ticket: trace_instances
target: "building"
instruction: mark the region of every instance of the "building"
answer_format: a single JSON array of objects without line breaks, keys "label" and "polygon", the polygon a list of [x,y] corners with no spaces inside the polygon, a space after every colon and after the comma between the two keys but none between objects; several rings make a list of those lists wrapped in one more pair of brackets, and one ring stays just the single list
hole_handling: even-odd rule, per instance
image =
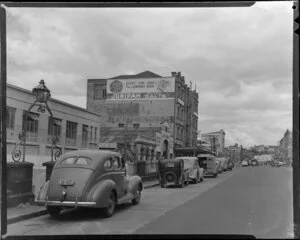
[{"label": "building", "polygon": [[[12,161],[12,152],[20,141],[19,135],[25,127],[25,121],[27,126],[26,139],[26,161],[30,161],[41,165],[40,160],[50,161],[52,137],[53,133],[56,137],[56,150],[60,150],[62,153],[73,150],[82,149],[98,149],[98,145],[100,134],[100,115],[62,101],[56,100],[52,98],[48,101],[48,105],[52,112],[54,119],[53,131],[51,132],[51,120],[49,112],[38,112],[38,107],[33,107],[31,111],[28,113],[27,122],[25,120],[25,113],[34,102],[36,98],[31,91],[26,90],[13,85],[7,84],[7,111],[6,116],[7,138],[7,156],[8,161]],[[22,147],[18,149],[22,152]]]},{"label": "building", "polygon": [[289,163],[290,165],[292,162],[292,154],[293,156],[292,149],[292,132],[288,129],[287,129],[284,134],[284,135],[280,141],[279,142],[278,151],[279,149],[278,154],[277,156],[283,160]]},{"label": "building", "polygon": [[267,151],[268,147],[264,145],[258,145],[256,146],[255,144],[254,149],[254,151],[257,153],[265,153]]},{"label": "building", "polygon": [[[198,93],[186,84],[184,76],[179,72],[172,72],[171,76],[163,77],[150,71],[146,71],[135,75],[122,75],[106,79],[87,79],[87,110],[104,115],[104,120],[101,125],[101,143],[106,144],[112,144],[129,147],[134,156],[134,161],[140,161],[144,159],[147,161],[156,160],[163,156],[167,158],[173,156],[175,147],[188,147],[196,145],[198,116]],[[145,154],[150,151],[152,154]]]},{"label": "building", "polygon": [[216,153],[216,156],[220,156],[222,155],[224,151],[225,141],[225,133],[223,129],[218,130],[220,131],[215,132],[205,133],[201,134],[201,140],[206,143],[205,144],[208,148],[210,145],[212,151]]},{"label": "building", "polygon": [[233,160],[235,164],[240,164],[243,159],[243,150],[242,146],[240,146],[236,143],[235,145],[226,147],[224,150],[223,155],[225,157],[227,157]]}]

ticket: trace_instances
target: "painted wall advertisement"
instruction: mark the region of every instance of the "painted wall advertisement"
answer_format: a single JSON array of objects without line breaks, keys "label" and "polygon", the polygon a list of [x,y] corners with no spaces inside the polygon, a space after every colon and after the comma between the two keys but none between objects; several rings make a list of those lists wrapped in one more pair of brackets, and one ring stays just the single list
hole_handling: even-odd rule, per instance
[{"label": "painted wall advertisement", "polygon": [[115,100],[134,99],[148,100],[151,99],[166,99],[175,97],[175,79],[171,77],[169,78],[156,78],[134,79],[107,79],[107,99]]}]

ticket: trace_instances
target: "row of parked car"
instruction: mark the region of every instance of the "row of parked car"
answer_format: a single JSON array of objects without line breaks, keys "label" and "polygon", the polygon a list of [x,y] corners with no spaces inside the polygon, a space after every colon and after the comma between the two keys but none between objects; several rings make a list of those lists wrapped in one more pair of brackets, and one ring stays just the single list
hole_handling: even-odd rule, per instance
[{"label": "row of parked car", "polygon": [[185,156],[177,157],[173,159],[164,159],[159,162],[159,179],[161,187],[164,188],[170,185],[177,185],[183,187],[190,183],[197,183],[203,181],[205,176],[210,176],[217,177],[219,173],[222,173],[223,171],[232,170],[234,166],[234,164],[232,160],[225,158],[217,158],[213,156],[205,156],[201,155],[196,157]]},{"label": "row of parked car", "polygon": [[[61,210],[72,208],[92,208],[101,210],[105,217],[111,217],[114,213],[116,206],[125,203],[139,204],[143,188],[143,182],[140,176],[128,176],[125,163],[120,153],[112,151],[98,150],[78,150],[65,153],[56,161],[49,180],[41,186],[40,190],[35,200],[38,205],[45,206],[48,212],[52,217],[56,217],[60,215]],[[173,159],[166,159],[159,162],[159,180],[162,187],[165,187],[171,183],[179,185],[183,187],[190,182],[196,183],[204,180],[204,176],[211,175],[215,177],[221,172],[233,169],[233,162],[223,158],[218,159],[212,156],[200,156],[198,157],[180,157]]]}]

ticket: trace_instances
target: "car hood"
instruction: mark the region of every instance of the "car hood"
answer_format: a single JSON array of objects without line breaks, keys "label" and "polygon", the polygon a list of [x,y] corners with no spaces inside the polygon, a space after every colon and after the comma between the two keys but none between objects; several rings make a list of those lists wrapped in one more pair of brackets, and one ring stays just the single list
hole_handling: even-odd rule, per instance
[{"label": "car hood", "polygon": [[[48,199],[49,201],[53,200],[58,201],[63,199],[65,201],[76,201],[76,200],[80,201],[82,195],[85,188],[88,184],[90,178],[93,171],[92,169],[82,168],[74,168],[68,167],[70,168],[60,168],[53,170],[50,180],[48,191]],[[65,184],[69,181],[73,182]],[[65,196],[63,198],[63,191]]]}]

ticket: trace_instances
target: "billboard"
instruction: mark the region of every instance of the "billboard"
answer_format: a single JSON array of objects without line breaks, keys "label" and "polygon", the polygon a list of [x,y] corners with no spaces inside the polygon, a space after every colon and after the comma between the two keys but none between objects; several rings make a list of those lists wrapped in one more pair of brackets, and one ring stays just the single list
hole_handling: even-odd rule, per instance
[{"label": "billboard", "polygon": [[145,100],[154,99],[169,99],[175,97],[175,77],[170,77],[166,78],[153,78],[131,79],[107,79],[107,100],[116,100],[137,99]]}]

